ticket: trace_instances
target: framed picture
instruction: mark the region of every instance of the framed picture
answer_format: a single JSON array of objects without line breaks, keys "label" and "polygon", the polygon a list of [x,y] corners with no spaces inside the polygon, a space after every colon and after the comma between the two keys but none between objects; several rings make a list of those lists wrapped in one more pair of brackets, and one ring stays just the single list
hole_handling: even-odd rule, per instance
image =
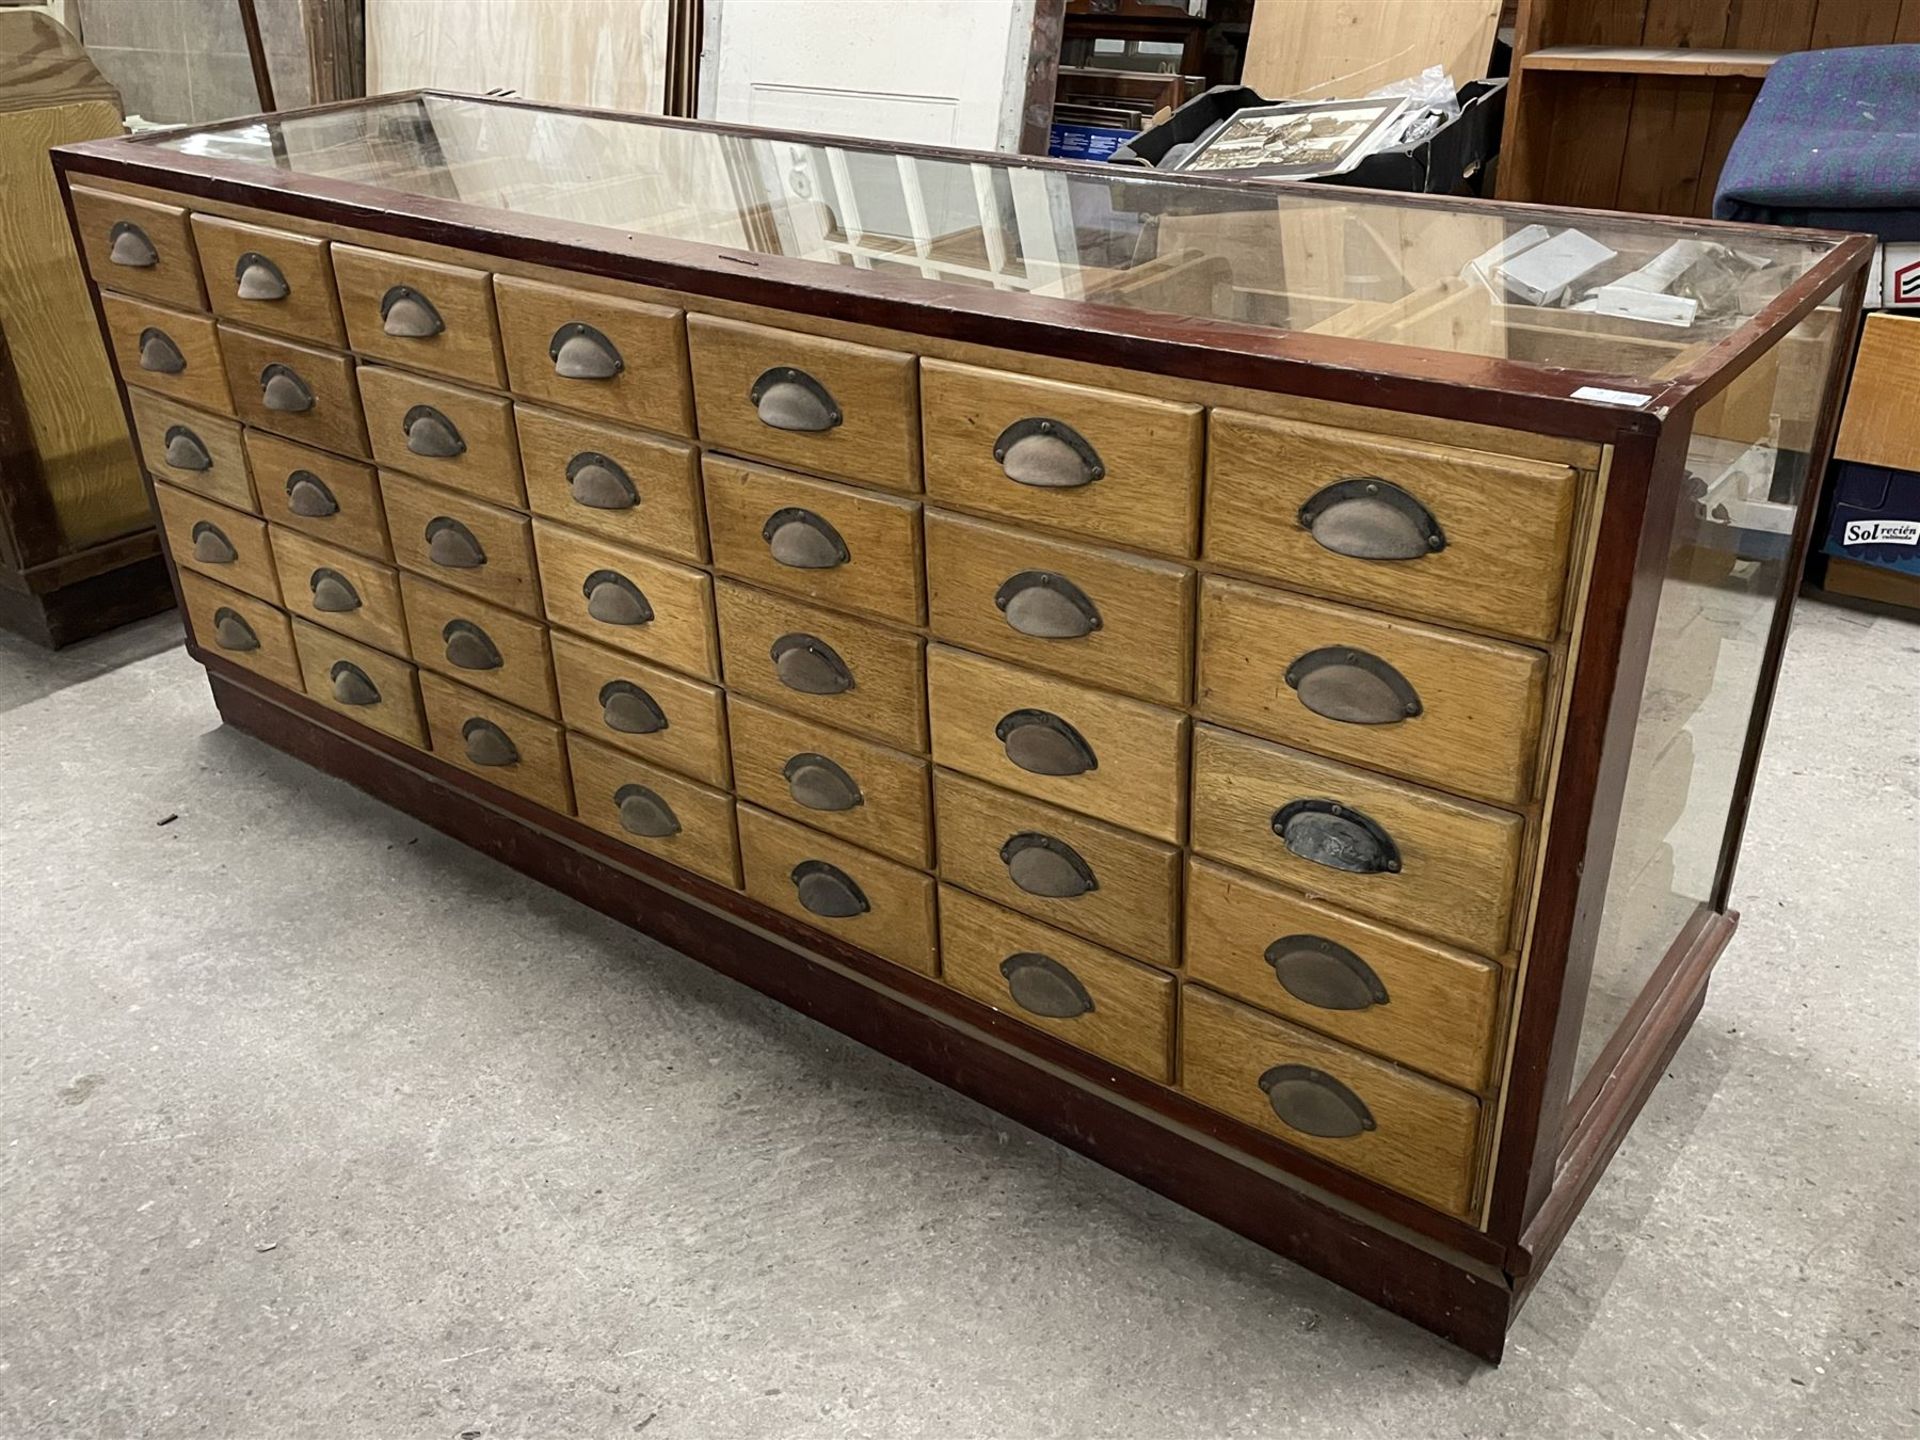
[{"label": "framed picture", "polygon": [[1247,108],[1232,115],[1175,167],[1186,174],[1231,172],[1257,178],[1297,179],[1337,174],[1349,169],[1377,149],[1409,104],[1404,97],[1381,99],[1295,102]]}]

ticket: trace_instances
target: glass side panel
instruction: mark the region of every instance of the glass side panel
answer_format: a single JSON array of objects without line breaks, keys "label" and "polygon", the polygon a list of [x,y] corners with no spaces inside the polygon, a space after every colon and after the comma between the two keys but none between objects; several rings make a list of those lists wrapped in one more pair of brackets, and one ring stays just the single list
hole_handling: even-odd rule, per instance
[{"label": "glass side panel", "polygon": [[374,101],[341,111],[185,133],[159,142],[171,150],[607,229],[610,244],[644,252],[644,237],[661,237],[858,269],[905,280],[1080,298],[1160,313],[1359,338],[1650,382],[1683,368],[1732,333],[1832,247],[1754,229],[1725,245],[1726,232],[1630,217],[1582,222],[1580,232],[1470,202],[1433,206],[1329,186],[1205,185],[1123,167],[1035,168],[1010,157],[922,158],[811,140],[739,136],[614,115],[573,115],[461,97],[430,96]]},{"label": "glass side panel", "polygon": [[1822,398],[1844,327],[1836,309],[1822,307],[1696,414],[1657,617],[1574,1074],[1585,1078],[1634,1008],[1669,946],[1698,907],[1710,902],[1774,613],[1798,580],[1787,562],[1795,513],[1809,487],[1809,456]]}]

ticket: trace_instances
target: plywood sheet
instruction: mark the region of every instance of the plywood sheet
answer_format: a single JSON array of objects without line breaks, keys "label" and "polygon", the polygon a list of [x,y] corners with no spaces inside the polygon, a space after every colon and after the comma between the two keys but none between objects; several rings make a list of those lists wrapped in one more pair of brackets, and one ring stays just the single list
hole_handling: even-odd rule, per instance
[{"label": "plywood sheet", "polygon": [[1487,69],[1501,8],[1500,0],[1259,0],[1254,9],[1243,82],[1272,99],[1355,97],[1414,75],[1434,64],[1442,65],[1457,86],[1481,77]]}]

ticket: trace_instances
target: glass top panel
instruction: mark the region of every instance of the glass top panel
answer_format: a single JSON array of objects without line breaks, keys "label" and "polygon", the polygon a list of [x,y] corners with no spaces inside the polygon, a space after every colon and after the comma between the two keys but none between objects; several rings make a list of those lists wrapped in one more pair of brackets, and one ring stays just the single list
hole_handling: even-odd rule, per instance
[{"label": "glass top panel", "polygon": [[1152,312],[1476,355],[1650,383],[1682,370],[1743,324],[1833,246],[1756,228],[1736,233],[1632,216],[1568,224],[1467,202],[1441,207],[1330,186],[1199,185],[1129,167],[1038,168],[1011,157],[925,158],[815,139],[736,135],[614,115],[577,115],[451,95],[386,99],[325,113],[176,134],[158,143],[173,151],[607,229],[609,247],[644,255],[647,236],[864,270],[876,275],[1072,298]]}]

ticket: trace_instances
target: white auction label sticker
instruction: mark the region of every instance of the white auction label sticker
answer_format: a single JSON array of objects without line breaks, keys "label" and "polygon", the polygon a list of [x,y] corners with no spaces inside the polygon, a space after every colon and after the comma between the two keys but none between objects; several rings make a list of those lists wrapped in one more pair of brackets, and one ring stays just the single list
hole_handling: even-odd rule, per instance
[{"label": "white auction label sticker", "polygon": [[1861,545],[1898,545],[1913,546],[1920,545],[1920,520],[1866,520],[1845,522],[1843,543],[1848,546]]},{"label": "white auction label sticker", "polygon": [[1651,397],[1648,395],[1592,386],[1583,386],[1572,392],[1572,398],[1597,401],[1609,404],[1637,407],[1645,405]]}]

